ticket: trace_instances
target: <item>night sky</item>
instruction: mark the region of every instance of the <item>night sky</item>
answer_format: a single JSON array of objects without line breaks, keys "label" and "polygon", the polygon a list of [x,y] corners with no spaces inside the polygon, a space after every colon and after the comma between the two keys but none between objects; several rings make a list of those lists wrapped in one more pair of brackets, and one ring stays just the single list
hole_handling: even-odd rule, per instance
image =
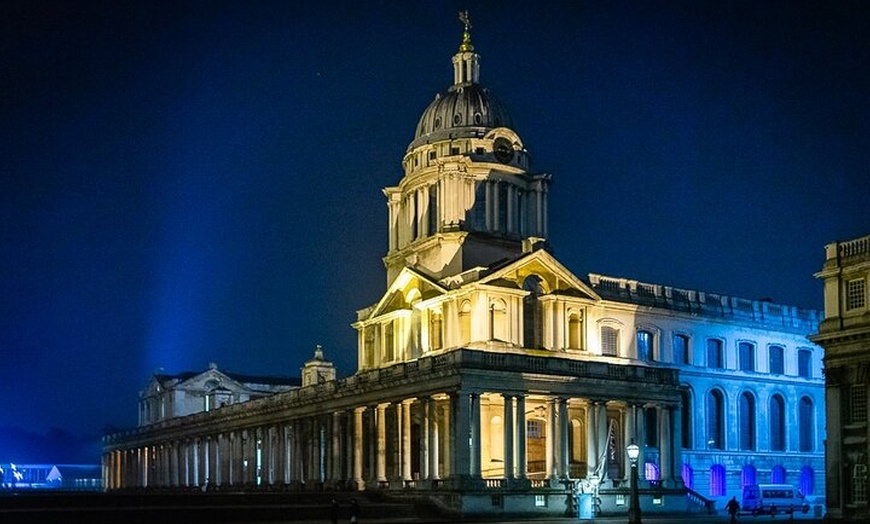
[{"label": "night sky", "polygon": [[[403,155],[426,105],[453,81],[451,59],[462,37],[457,11],[469,9],[483,84],[508,106],[537,170],[553,174],[549,234],[556,257],[579,276],[594,272],[693,289],[822,309],[822,286],[812,275],[822,267],[824,244],[870,234],[870,2],[652,2],[499,2],[2,2],[0,18],[0,461],[34,459],[10,456],[15,435],[97,436],[106,428],[135,426],[138,394],[153,373],[205,369],[209,362],[238,373],[296,375],[318,342],[345,376],[356,366],[355,311],[374,303],[385,288],[387,210],[381,189],[399,182]],[[67,460],[98,461],[96,454]]]}]

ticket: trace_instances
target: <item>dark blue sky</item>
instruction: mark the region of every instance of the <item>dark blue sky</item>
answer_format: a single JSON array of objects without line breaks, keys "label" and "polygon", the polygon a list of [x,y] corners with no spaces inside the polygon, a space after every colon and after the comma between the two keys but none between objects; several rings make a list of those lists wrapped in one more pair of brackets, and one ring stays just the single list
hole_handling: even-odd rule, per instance
[{"label": "dark blue sky", "polygon": [[381,190],[402,177],[400,162],[424,107],[453,80],[450,59],[461,39],[457,10],[470,9],[475,47],[482,57],[482,82],[507,104],[538,170],[553,173],[550,237],[556,256],[579,276],[594,272],[806,307],[822,308],[821,284],[811,276],[822,267],[824,243],[870,234],[870,29],[870,9],[865,2],[542,2],[137,2],[29,2],[4,2],[0,14],[0,426],[40,433],[57,427],[75,434],[96,434],[106,425],[135,425],[137,393],[154,370],[204,369],[210,361],[236,372],[295,375],[319,342],[344,375],[356,368],[355,310],[375,302],[385,286],[386,206]]}]

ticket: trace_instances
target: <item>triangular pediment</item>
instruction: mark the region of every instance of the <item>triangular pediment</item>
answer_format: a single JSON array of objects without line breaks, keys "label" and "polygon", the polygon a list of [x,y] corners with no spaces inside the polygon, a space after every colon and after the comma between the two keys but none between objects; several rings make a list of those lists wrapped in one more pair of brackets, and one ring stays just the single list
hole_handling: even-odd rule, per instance
[{"label": "triangular pediment", "polygon": [[412,304],[420,300],[426,300],[444,294],[447,290],[432,279],[413,269],[404,267],[390,285],[387,290],[368,316],[370,319],[397,310],[410,309]]},{"label": "triangular pediment", "polygon": [[478,281],[479,284],[518,289],[523,289],[523,284],[528,277],[533,275],[539,278],[546,294],[554,294],[567,295],[599,301],[601,297],[589,286],[576,276],[545,250],[541,249],[523,256],[496,269]]}]

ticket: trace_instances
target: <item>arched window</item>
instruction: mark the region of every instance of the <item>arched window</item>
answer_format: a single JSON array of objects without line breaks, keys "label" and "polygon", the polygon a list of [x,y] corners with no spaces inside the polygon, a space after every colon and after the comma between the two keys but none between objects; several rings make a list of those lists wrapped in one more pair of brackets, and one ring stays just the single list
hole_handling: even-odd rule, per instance
[{"label": "arched window", "polygon": [[771,483],[778,484],[782,484],[786,483],[786,471],[784,467],[780,465],[775,465],[771,470]]},{"label": "arched window", "polygon": [[751,485],[757,484],[757,475],[756,469],[753,465],[747,464],[742,468],[741,477],[741,489],[746,486]]},{"label": "arched window", "polygon": [[459,316],[460,340],[463,345],[471,342],[471,305],[469,301],[466,301],[461,304],[459,311]]},{"label": "arched window", "polygon": [[753,344],[746,342],[740,342],[738,346],[738,351],[739,369],[742,371],[755,371],[755,348]]},{"label": "arched window", "polygon": [[753,396],[748,392],[744,392],[739,399],[739,448],[742,450],[755,450],[755,408]]},{"label": "arched window", "polygon": [[571,422],[572,439],[571,446],[571,455],[570,459],[572,463],[576,463],[585,462],[587,452],[586,445],[586,437],[585,424],[581,421],[576,419],[572,419]]},{"label": "arched window", "polygon": [[602,355],[611,356],[618,356],[619,332],[617,329],[609,326],[601,326],[601,347]]},{"label": "arched window", "polygon": [[771,396],[769,409],[770,419],[770,449],[773,451],[785,451],[786,447],[785,430],[785,407],[783,398],[778,394]]},{"label": "arched window", "polygon": [[660,481],[660,471],[658,465],[649,461],[644,464],[644,476],[645,480],[650,481]]},{"label": "arched window", "polygon": [[707,449],[724,449],[724,399],[722,393],[718,390],[714,389],[707,395],[706,410],[707,436]]},{"label": "arched window", "polygon": [[682,463],[681,474],[684,483],[686,487],[690,489],[694,489],[694,471],[692,467],[686,463]]},{"label": "arched window", "polygon": [[800,469],[799,484],[799,491],[805,496],[813,495],[814,489],[814,472],[812,467],[804,466]]},{"label": "arched window", "polygon": [[804,395],[799,402],[799,450],[803,452],[814,451],[813,437],[814,431],[814,412],[812,400]]},{"label": "arched window", "polygon": [[584,344],[582,343],[583,337],[583,313],[575,311],[569,314],[568,323],[568,347],[572,349],[584,349]]},{"label": "arched window", "polygon": [[812,378],[812,351],[805,349],[800,349],[798,352],[798,376],[806,379]]},{"label": "arched window", "polygon": [[505,341],[508,339],[508,329],[507,322],[506,305],[503,300],[494,300],[490,305],[490,320],[491,328],[490,339]]},{"label": "arched window", "polygon": [[722,349],[723,345],[722,341],[718,339],[707,339],[707,367],[711,369],[720,369],[724,368],[724,362]]},{"label": "arched window", "polygon": [[691,361],[689,351],[689,340],[686,335],[676,334],[673,338],[673,361],[675,364],[688,365]]},{"label": "arched window", "polygon": [[653,354],[653,334],[646,330],[638,330],[636,335],[637,359],[644,361],[651,361]]},{"label": "arched window", "polygon": [[523,289],[529,293],[523,298],[523,310],[524,346],[528,348],[541,348],[543,344],[543,310],[539,298],[544,292],[540,277],[534,275],[530,275],[524,280]]},{"label": "arched window", "polygon": [[443,345],[443,322],[441,313],[433,311],[430,315],[429,332],[429,341],[430,349],[434,350],[441,349]]},{"label": "arched window", "polygon": [[720,464],[715,464],[710,467],[710,496],[715,497],[725,496],[726,492],[726,476],[725,467]]},{"label": "arched window", "polygon": [[691,393],[688,389],[682,388],[680,389],[681,403],[681,432],[682,448],[687,449],[692,449],[692,434],[693,410]]},{"label": "arched window", "polygon": [[784,374],[784,349],[780,346],[774,345],[769,347],[769,371],[771,374],[780,375]]}]

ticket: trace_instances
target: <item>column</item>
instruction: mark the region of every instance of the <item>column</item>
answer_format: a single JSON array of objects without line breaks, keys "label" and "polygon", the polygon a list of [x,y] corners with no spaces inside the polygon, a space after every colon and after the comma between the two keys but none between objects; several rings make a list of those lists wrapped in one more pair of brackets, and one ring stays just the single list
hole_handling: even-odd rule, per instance
[{"label": "column", "polygon": [[587,404],[586,413],[586,430],[587,452],[587,477],[598,476],[598,449],[597,442],[598,438],[597,425],[597,411],[596,402],[590,400]]},{"label": "column", "polygon": [[442,463],[445,471],[441,472],[441,476],[452,476],[454,471],[452,456],[454,438],[452,422],[453,417],[452,412],[453,405],[451,396],[446,402],[440,402],[441,405],[439,410],[441,411],[439,430],[439,451],[443,456]]},{"label": "column", "polygon": [[437,415],[438,414],[437,403],[433,398],[429,397],[426,403],[426,418],[428,421],[428,461],[429,465],[427,478],[431,480],[439,479],[439,437],[440,427]]},{"label": "column", "polygon": [[525,395],[521,394],[517,396],[516,421],[517,447],[517,477],[524,480],[527,476],[527,448],[526,429],[525,406]]},{"label": "column", "polygon": [[564,398],[558,398],[558,404],[559,410],[558,414],[559,436],[559,473],[561,478],[566,479],[570,477],[569,462],[569,430],[570,426],[568,416],[568,401]]},{"label": "column", "polygon": [[607,415],[607,407],[606,402],[601,401],[596,404],[597,413],[596,418],[598,435],[597,442],[597,455],[599,464],[600,476],[602,476],[607,472],[603,469],[607,467],[607,453],[609,445],[608,439],[609,425]]},{"label": "column", "polygon": [[335,411],[332,416],[332,463],[331,480],[336,483],[341,480],[341,469],[342,464],[341,455],[341,412]]},{"label": "column", "polygon": [[683,487],[682,470],[682,449],[683,445],[682,440],[682,417],[679,407],[670,406],[671,434],[671,457],[675,487]]},{"label": "column", "polygon": [[482,452],[481,437],[481,413],[480,394],[476,393],[471,393],[471,407],[470,411],[471,421],[471,449],[470,466],[471,475],[478,478],[481,477],[481,456]]},{"label": "column", "polygon": [[513,396],[508,394],[503,394],[504,404],[503,425],[504,435],[503,439],[504,443],[504,478],[510,480],[515,477],[514,464],[514,457],[515,453],[514,444],[514,434],[515,426],[513,418]]},{"label": "column", "polygon": [[[626,446],[633,442],[639,445],[636,433],[636,412],[637,408],[636,404],[632,403],[626,405],[624,413],[624,419],[623,423],[624,433],[624,439]],[[630,464],[631,462],[626,451],[623,448],[623,462],[624,466],[623,471],[623,479],[628,480],[630,477]]]},{"label": "column", "polygon": [[353,441],[354,449],[353,456],[354,460],[353,471],[353,479],[358,490],[364,489],[363,474],[363,414],[366,409],[365,407],[358,407],[354,409],[354,436]]},{"label": "column", "polygon": [[401,403],[402,425],[402,477],[405,482],[412,481],[411,462],[411,406],[415,399],[406,399]]},{"label": "column", "polygon": [[451,433],[451,456],[452,462],[451,477],[458,478],[468,476],[470,471],[470,454],[471,450],[469,401],[467,393],[455,392],[450,394],[450,412],[452,416]]},{"label": "column", "polygon": [[661,478],[664,486],[672,483],[673,479],[673,468],[671,452],[672,448],[670,429],[670,409],[666,406],[657,407],[659,427],[658,435],[659,440]]},{"label": "column", "polygon": [[386,409],[389,404],[379,404],[377,407],[375,423],[377,431],[377,455],[376,478],[378,482],[383,482],[387,480],[386,475]]},{"label": "column", "polygon": [[558,463],[558,448],[557,443],[558,431],[556,418],[558,406],[556,398],[548,398],[546,402],[547,412],[546,458],[546,474],[547,478],[553,479],[558,477],[558,473],[556,467]]}]

